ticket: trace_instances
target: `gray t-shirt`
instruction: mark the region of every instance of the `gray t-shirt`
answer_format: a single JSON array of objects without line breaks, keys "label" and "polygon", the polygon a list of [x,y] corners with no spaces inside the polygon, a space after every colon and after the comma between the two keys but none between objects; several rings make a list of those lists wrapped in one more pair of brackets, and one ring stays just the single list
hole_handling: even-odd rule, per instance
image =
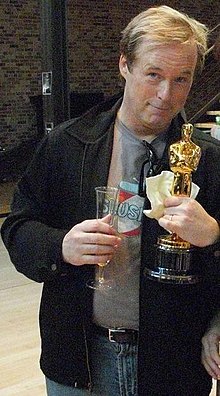
[{"label": "gray t-shirt", "polygon": [[[104,269],[105,279],[112,279],[114,282],[114,286],[106,291],[95,290],[94,297],[94,322],[101,326],[108,328],[120,327],[134,329],[138,329],[139,319],[139,283],[140,261],[140,245],[141,221],[143,210],[144,198],[137,196],[141,167],[146,158],[146,147],[143,141],[135,136],[118,118],[115,124],[113,150],[109,174],[108,185],[113,186],[119,186],[119,202],[117,214],[118,230],[122,237],[122,242],[120,246],[117,250],[112,260]],[[155,149],[161,157],[165,145],[162,139],[158,145],[158,137],[151,144],[155,143]]]}]

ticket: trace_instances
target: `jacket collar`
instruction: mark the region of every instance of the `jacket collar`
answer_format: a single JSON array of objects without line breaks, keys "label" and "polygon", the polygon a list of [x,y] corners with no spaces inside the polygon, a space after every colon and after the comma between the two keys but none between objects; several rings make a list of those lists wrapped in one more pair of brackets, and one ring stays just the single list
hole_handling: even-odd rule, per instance
[{"label": "jacket collar", "polygon": [[116,95],[100,104],[97,105],[79,117],[66,122],[65,131],[72,136],[78,138],[81,142],[86,143],[94,143],[101,138],[102,138],[104,133],[108,131],[111,125],[114,121],[116,117],[122,101],[122,95],[120,92],[120,95]]},{"label": "jacket collar", "polygon": [[[102,138],[104,133],[108,131],[110,127],[115,120],[119,109],[121,105],[123,97],[123,93],[120,93],[106,100],[102,103],[97,105],[79,117],[68,121],[63,124],[65,131],[70,135],[75,137],[84,143],[94,143],[101,138]],[[168,136],[168,145],[175,141],[180,137],[181,133],[181,128],[182,124],[186,122],[186,118],[184,110],[183,110],[174,118],[169,129]]]}]

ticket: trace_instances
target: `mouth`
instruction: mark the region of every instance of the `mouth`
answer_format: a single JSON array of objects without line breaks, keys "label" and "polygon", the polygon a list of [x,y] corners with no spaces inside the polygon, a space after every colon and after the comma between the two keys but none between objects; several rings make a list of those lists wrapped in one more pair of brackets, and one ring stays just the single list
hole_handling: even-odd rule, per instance
[{"label": "mouth", "polygon": [[169,111],[169,108],[167,107],[155,106],[157,105],[150,104],[150,106],[157,110],[161,111],[162,113],[164,111],[165,112]]}]

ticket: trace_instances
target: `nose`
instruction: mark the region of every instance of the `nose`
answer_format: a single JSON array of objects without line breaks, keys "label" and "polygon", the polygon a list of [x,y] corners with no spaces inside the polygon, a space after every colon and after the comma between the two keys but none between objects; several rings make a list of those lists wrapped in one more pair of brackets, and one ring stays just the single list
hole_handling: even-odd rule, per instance
[{"label": "nose", "polygon": [[163,80],[160,84],[158,88],[157,95],[157,97],[161,100],[169,100],[171,97],[171,91],[172,91],[171,87],[171,83],[169,81]]}]

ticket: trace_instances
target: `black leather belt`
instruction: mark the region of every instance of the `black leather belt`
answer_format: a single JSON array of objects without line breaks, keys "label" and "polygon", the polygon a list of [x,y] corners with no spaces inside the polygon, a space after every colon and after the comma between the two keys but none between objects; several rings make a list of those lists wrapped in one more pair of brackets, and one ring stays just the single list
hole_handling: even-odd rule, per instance
[{"label": "black leather belt", "polygon": [[96,334],[102,335],[108,338],[110,342],[124,343],[137,344],[138,338],[138,330],[119,328],[112,328],[110,329],[95,325],[94,326],[94,330]]}]

